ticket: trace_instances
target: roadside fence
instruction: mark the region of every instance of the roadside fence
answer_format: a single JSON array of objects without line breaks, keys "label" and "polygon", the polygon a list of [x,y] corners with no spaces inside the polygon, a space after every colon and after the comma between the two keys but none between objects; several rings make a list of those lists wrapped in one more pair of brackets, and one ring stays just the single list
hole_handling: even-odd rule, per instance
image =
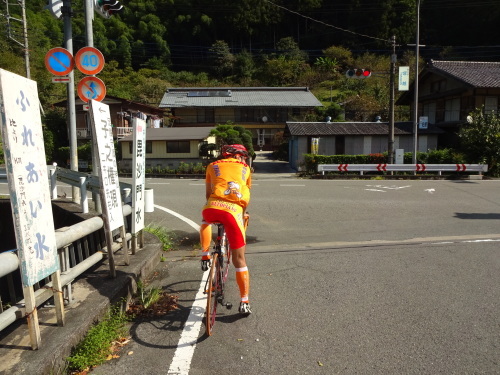
[{"label": "roadside fence", "polygon": [[488,165],[480,164],[386,164],[382,163],[380,164],[320,164],[316,167],[319,173],[320,171],[323,175],[327,172],[359,172],[361,176],[366,172],[415,172],[419,173],[430,172],[437,172],[440,177],[443,172],[478,172],[479,176],[488,171]]}]

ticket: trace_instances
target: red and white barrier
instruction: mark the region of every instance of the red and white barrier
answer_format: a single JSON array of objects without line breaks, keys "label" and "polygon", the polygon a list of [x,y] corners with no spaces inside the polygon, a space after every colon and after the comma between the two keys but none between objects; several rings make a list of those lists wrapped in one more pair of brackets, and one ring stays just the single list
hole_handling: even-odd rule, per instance
[{"label": "red and white barrier", "polygon": [[478,164],[390,164],[383,163],[379,164],[318,164],[318,172],[324,173],[328,171],[339,172],[359,172],[362,176],[364,171],[383,172],[397,171],[401,172],[405,171],[414,172],[438,172],[440,176],[442,171],[456,172],[479,172],[479,174],[488,171],[488,165]]}]

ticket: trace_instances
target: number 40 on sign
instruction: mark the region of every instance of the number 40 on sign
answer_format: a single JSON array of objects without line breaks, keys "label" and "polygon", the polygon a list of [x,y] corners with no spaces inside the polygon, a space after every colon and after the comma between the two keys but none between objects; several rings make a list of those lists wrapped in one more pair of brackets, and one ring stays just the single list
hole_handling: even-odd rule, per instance
[{"label": "number 40 on sign", "polygon": [[95,75],[99,73],[103,68],[105,62],[104,57],[101,52],[97,49],[93,47],[85,47],[80,49],[75,56],[75,64],[78,69],[83,73],[87,75]]}]

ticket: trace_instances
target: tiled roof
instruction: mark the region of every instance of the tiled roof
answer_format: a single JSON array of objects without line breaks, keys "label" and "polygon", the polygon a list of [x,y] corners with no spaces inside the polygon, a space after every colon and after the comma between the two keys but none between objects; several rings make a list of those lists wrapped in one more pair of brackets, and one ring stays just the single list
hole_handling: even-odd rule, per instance
[{"label": "tiled roof", "polygon": [[[324,122],[287,122],[287,128],[291,135],[296,136],[325,136],[329,135],[333,136],[338,135],[389,135],[389,124],[385,122],[332,122],[328,123]],[[413,122],[398,122],[394,124],[394,135],[408,135],[413,134]],[[418,129],[418,132],[424,134],[439,134],[444,132],[442,130],[430,124],[428,129]]]},{"label": "tiled roof", "polygon": [[322,106],[321,102],[311,93],[307,87],[212,87],[206,88],[171,88],[167,90],[162,99],[160,104],[160,108],[199,107],[315,107]]},{"label": "tiled roof", "polygon": [[429,71],[438,73],[440,72],[463,82],[471,86],[478,88],[500,88],[500,62],[481,62],[459,61],[439,61],[431,60],[429,63]]},{"label": "tiled roof", "polygon": [[[178,128],[146,128],[146,141],[163,140],[204,140],[208,137],[211,130],[215,128],[212,127],[182,127]],[[131,134],[119,140],[121,141],[127,141],[129,142],[133,140],[133,135]]]}]

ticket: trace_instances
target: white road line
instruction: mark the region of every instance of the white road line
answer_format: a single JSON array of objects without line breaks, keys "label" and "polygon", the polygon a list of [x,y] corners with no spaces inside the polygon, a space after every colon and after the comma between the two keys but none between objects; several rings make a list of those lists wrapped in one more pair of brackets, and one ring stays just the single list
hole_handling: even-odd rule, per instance
[{"label": "white road line", "polygon": [[471,243],[488,242],[500,242],[500,240],[494,239],[485,239],[481,240],[473,240],[463,241],[461,242],[467,243]]},{"label": "white road line", "polygon": [[176,212],[166,208],[158,205],[155,205],[153,206],[172,215],[180,219],[185,222],[191,226],[197,231],[199,231],[200,227],[198,224],[191,220],[187,218]]},{"label": "white road line", "polygon": [[[201,328],[205,311],[206,301],[204,294],[204,287],[208,276],[208,272],[204,272],[201,282],[187,320],[181,335],[173,358],[167,374],[170,375],[188,375],[198,338]],[[200,226],[193,221],[185,217],[174,211],[158,205],[153,206],[172,215],[180,219],[199,231]]]},{"label": "white road line", "polygon": [[191,363],[201,327],[206,306],[206,298],[204,295],[204,288],[209,272],[204,272],[199,289],[196,295],[195,300],[191,308],[190,314],[187,320],[180,338],[173,358],[167,374],[170,375],[188,375],[190,369]]}]

